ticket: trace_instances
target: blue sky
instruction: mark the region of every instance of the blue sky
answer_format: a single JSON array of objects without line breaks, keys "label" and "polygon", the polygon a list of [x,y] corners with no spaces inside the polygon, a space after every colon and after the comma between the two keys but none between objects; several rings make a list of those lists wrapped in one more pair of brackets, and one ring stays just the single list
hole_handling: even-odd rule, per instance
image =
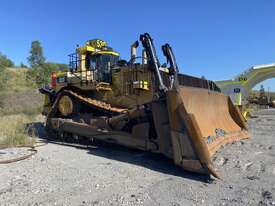
[{"label": "blue sky", "polygon": [[[154,1],[144,0],[118,0],[114,1],[108,0],[101,1],[83,0],[76,1],[64,0],[17,0],[11,1],[5,0],[0,3],[0,52],[4,53],[18,64],[22,62],[27,63],[26,59],[29,54],[31,40],[41,40],[47,60],[56,62],[67,63],[68,59],[67,55],[74,51],[76,44],[83,44],[87,39],[100,38],[105,40],[120,53],[123,59],[129,59],[129,45],[137,39],[141,33],[149,32],[153,38],[158,49],[159,56],[163,56],[160,50],[161,45],[168,42],[172,46],[182,73],[200,76],[204,75],[207,79],[218,80],[227,79],[232,77],[253,65],[270,63],[275,62],[275,0],[182,0],[172,1],[158,0]],[[275,90],[275,80],[265,81],[265,86]]]}]

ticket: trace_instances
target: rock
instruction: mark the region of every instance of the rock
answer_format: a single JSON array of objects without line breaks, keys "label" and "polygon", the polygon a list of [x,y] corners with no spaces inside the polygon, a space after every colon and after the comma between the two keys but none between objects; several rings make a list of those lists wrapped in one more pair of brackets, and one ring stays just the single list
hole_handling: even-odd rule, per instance
[{"label": "rock", "polygon": [[236,168],[241,168],[241,164],[242,164],[240,160],[238,160],[235,165]]},{"label": "rock", "polygon": [[21,179],[21,177],[17,175],[15,176],[14,177],[15,180],[20,179]]},{"label": "rock", "polygon": [[244,165],[244,170],[248,170],[253,164],[253,162],[249,162]]},{"label": "rock", "polygon": [[93,201],[92,204],[94,206],[99,204],[99,201]]},{"label": "rock", "polygon": [[226,164],[228,160],[228,158],[221,157],[218,162],[217,164],[220,166],[222,166]]},{"label": "rock", "polygon": [[272,199],[272,193],[268,191],[263,191],[262,196],[264,199]]},{"label": "rock", "polygon": [[46,161],[46,159],[42,157],[43,158],[40,158],[41,163],[42,162]]},{"label": "rock", "polygon": [[137,198],[135,199],[136,203],[141,204],[143,203],[143,200],[139,198]]},{"label": "rock", "polygon": [[266,202],[265,204],[264,201],[260,201],[258,204],[258,206],[267,206]]},{"label": "rock", "polygon": [[266,167],[264,163],[262,161],[260,167],[260,172],[262,172],[262,173],[266,171]]},{"label": "rock", "polygon": [[247,179],[252,180],[258,180],[261,179],[257,176],[247,176]]},{"label": "rock", "polygon": [[236,144],[234,145],[241,146],[245,144],[245,142],[243,141],[237,141],[233,143]]},{"label": "rock", "polygon": [[252,145],[257,148],[263,148],[263,145],[262,144],[254,143]]}]

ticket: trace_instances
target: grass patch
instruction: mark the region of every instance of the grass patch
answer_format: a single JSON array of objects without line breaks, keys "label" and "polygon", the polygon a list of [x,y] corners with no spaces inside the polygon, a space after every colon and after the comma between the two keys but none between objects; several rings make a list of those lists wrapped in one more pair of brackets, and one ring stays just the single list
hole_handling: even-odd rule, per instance
[{"label": "grass patch", "polygon": [[7,81],[4,86],[4,89],[0,91],[0,95],[8,95],[12,94],[17,93],[28,91],[35,88],[35,84],[33,82],[29,81],[26,80],[27,71],[28,71],[27,69],[23,68],[7,68],[5,71],[5,76],[6,74]]},{"label": "grass patch", "polygon": [[29,135],[29,134],[26,128],[26,124],[33,122],[37,116],[41,111],[43,103],[43,98],[42,96],[32,82],[26,80],[26,69],[21,69],[7,68],[5,71],[6,76],[6,80],[4,84],[0,88],[0,147],[10,147],[28,145],[32,145],[35,140],[35,135]]},{"label": "grass patch", "polygon": [[26,128],[26,124],[32,121],[33,117],[27,115],[21,114],[17,114],[19,115],[8,115],[0,117],[0,126],[1,130],[0,131],[0,143],[1,147],[11,147],[15,146],[32,145],[34,144],[35,138],[28,135]]},{"label": "grass patch", "polygon": [[18,114],[35,115],[41,112],[42,107],[43,103],[42,96],[43,95],[39,94],[38,90],[33,89],[29,89],[28,91],[12,93],[8,94],[0,95],[0,115],[7,115]]}]

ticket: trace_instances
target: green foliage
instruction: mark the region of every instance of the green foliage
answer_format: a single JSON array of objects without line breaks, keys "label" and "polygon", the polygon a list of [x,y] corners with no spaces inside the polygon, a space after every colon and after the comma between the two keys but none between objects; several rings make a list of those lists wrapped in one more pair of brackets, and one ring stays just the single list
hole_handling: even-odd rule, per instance
[{"label": "green foliage", "polygon": [[39,67],[31,68],[27,71],[27,80],[29,80],[33,82],[39,87],[50,84],[51,79],[51,73],[55,71],[64,71],[68,70],[68,69],[67,65],[63,64],[53,63],[45,63]]},{"label": "green foliage", "polygon": [[9,78],[6,78],[5,87],[4,89],[0,89],[0,147],[5,147],[23,145],[29,145],[33,143],[33,138],[30,138],[25,128],[28,123],[35,121],[36,116],[40,113],[43,102],[43,96],[35,89],[31,86],[30,82],[26,81],[26,75],[27,69],[13,68],[5,68],[5,70],[1,70],[6,74],[4,75],[0,74],[0,78],[9,74]]},{"label": "green foliage", "polygon": [[8,147],[29,145],[33,145],[34,143],[34,139],[30,137],[29,136],[26,129],[25,125],[31,121],[32,120],[30,116],[20,114],[16,115],[12,115],[0,117],[0,125],[1,129],[0,134],[0,143],[1,147]]},{"label": "green foliage", "polygon": [[12,90],[7,93],[3,94],[0,94],[0,117],[6,115],[14,115],[18,114],[33,115],[40,113],[42,105],[43,105],[43,96],[35,89],[30,87],[28,90],[24,91],[16,91]]},{"label": "green foliage", "polygon": [[52,71],[68,71],[69,69],[68,65],[67,64],[63,64],[51,62],[47,62],[46,65],[51,68]]},{"label": "green foliage", "polygon": [[6,67],[14,67],[14,65],[13,61],[8,58],[6,58],[8,57],[0,52],[0,67],[3,67],[1,68]]},{"label": "green foliage", "polygon": [[60,64],[51,62],[46,62],[43,53],[43,49],[40,42],[38,41],[33,41],[31,45],[30,56],[28,57],[28,61],[31,67],[27,72],[27,73],[26,77],[28,81],[32,82],[37,85],[35,86],[42,87],[40,86],[46,85],[50,83],[50,77],[52,72],[55,71],[61,71],[68,70],[68,66],[64,64]]},{"label": "green foliage", "polygon": [[40,42],[36,40],[37,41],[32,41],[31,45],[30,56],[28,57],[28,61],[30,65],[32,68],[39,67],[44,64],[46,59],[45,58],[43,53],[43,49]]},{"label": "green foliage", "polygon": [[10,77],[10,75],[7,70],[4,66],[0,66],[0,90],[2,90],[6,88],[7,88],[7,83]]},{"label": "green foliage", "polygon": [[7,72],[7,67],[14,67],[14,63],[10,59],[5,56],[7,55],[5,55],[0,52],[0,90],[2,90],[6,88],[7,86],[8,79],[10,78],[10,75],[8,71]]},{"label": "green foliage", "polygon": [[26,79],[36,84],[36,86],[40,87],[49,83],[50,79],[49,80],[50,76],[51,73],[48,67],[43,65],[42,66],[29,69],[27,72]]},{"label": "green foliage", "polygon": [[[23,92],[27,91],[31,89],[35,89],[36,87],[36,85],[32,82],[26,80],[26,74],[28,70],[23,68],[24,69],[18,68],[9,68],[2,71],[0,71],[0,103],[2,99],[3,101],[2,95],[8,95],[10,94]],[[1,105],[0,108],[1,110]]]},{"label": "green foliage", "polygon": [[28,66],[21,62],[20,65],[21,68],[28,68]]},{"label": "green foliage", "polygon": [[261,85],[260,88],[260,97],[262,97],[267,96],[265,94],[265,90],[263,85]]},{"label": "green foliage", "polygon": [[[65,64],[61,64],[52,62],[46,62],[46,58],[45,58],[43,53],[43,49],[39,41],[33,41],[31,44],[30,55],[27,59],[31,67],[27,70],[16,73],[9,71],[6,67],[14,67],[14,63],[8,58],[4,54],[0,53],[0,93],[7,90],[12,90],[11,87],[14,89],[18,84],[21,88],[24,83],[23,87],[26,88],[25,84],[29,84],[27,87],[31,87],[35,86],[40,87],[46,85],[50,83],[50,76],[53,71],[67,71],[69,67]],[[8,80],[13,76],[17,77],[20,74],[24,75],[27,81],[23,81],[15,82],[14,86],[9,84],[14,82]],[[20,66],[22,68],[29,68],[25,64],[21,63]],[[17,89],[21,90],[20,88],[16,88]]]}]

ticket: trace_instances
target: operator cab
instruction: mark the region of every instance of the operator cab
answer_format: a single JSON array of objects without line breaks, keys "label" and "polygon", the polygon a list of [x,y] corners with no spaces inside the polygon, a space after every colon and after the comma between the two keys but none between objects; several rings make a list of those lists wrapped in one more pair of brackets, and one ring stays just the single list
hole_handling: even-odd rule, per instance
[{"label": "operator cab", "polygon": [[102,82],[111,83],[111,68],[116,65],[119,60],[119,53],[115,52],[111,47],[108,47],[106,41],[97,39],[87,41],[85,46],[76,48],[76,53],[69,55],[70,59],[70,71],[73,73],[80,73],[80,75],[91,76],[91,80]]},{"label": "operator cab", "polygon": [[86,68],[88,71],[92,71],[96,72],[97,80],[101,82],[106,82],[110,83],[111,81],[111,68],[118,62],[119,58],[119,56],[117,56],[110,54],[97,54],[93,55],[88,55],[86,59]]}]

